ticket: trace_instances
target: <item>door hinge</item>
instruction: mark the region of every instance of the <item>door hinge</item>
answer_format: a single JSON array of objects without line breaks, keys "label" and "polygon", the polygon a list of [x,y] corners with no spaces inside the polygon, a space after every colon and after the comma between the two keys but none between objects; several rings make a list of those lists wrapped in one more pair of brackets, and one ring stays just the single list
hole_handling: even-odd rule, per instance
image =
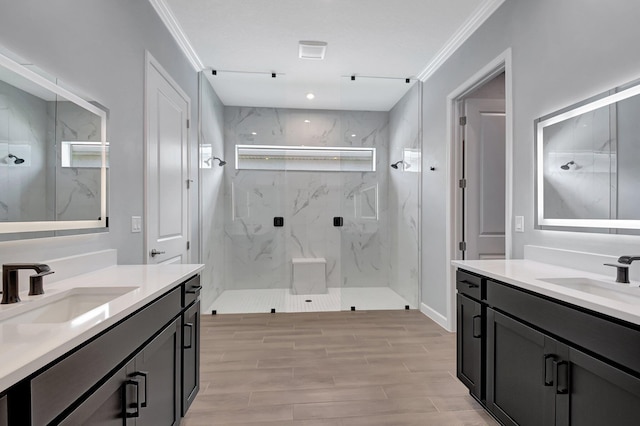
[{"label": "door hinge", "polygon": [[459,188],[463,188],[462,189],[466,188],[467,183],[466,178],[465,180],[464,178],[459,180]]},{"label": "door hinge", "polygon": [[461,126],[465,126],[467,123],[467,118],[466,116],[463,116],[459,117],[459,123]]},{"label": "door hinge", "polygon": [[466,242],[462,241],[463,242],[459,242],[459,250],[462,251],[466,251]]},{"label": "door hinge", "polygon": [[187,189],[190,189],[191,183],[194,181],[190,179],[187,179],[186,181],[186,185]]},{"label": "door hinge", "polygon": [[190,128],[190,121],[188,118],[186,121],[186,127],[189,128]]},{"label": "door hinge", "polygon": [[190,241],[187,241],[187,245],[186,243],[187,247],[187,250],[191,249],[190,248]]}]

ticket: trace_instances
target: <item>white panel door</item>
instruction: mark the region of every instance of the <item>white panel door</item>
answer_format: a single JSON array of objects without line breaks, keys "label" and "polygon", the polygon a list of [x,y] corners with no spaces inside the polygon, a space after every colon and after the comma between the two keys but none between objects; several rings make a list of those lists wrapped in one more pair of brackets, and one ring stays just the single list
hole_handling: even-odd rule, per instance
[{"label": "white panel door", "polygon": [[189,239],[188,152],[188,120],[190,112],[190,99],[171,78],[151,55],[147,54],[146,79],[146,174],[146,263],[189,263],[188,243]]},{"label": "white panel door", "polygon": [[466,248],[465,259],[479,259],[504,258],[505,253],[505,102],[500,99],[466,99],[465,104],[465,113],[467,120],[465,127],[466,175],[467,180],[465,210],[465,232]]}]

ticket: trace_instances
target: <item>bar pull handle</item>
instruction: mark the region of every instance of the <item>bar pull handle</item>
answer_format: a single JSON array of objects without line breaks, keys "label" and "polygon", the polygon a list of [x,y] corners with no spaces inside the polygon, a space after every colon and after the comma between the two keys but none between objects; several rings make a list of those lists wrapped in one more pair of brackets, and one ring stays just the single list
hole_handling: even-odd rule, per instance
[{"label": "bar pull handle", "polygon": [[194,294],[201,290],[202,288],[202,286],[198,285],[200,286],[194,286],[187,290],[186,289],[186,293],[193,294]]},{"label": "bar pull handle", "polygon": [[554,382],[553,375],[553,369],[555,360],[555,356],[551,354],[544,354],[544,376],[543,381],[544,379],[544,386],[553,386]]},{"label": "bar pull handle", "polygon": [[479,286],[478,284],[471,282],[467,280],[463,280],[459,282],[468,285],[469,288],[478,288]]},{"label": "bar pull handle", "polygon": [[[140,416],[140,406],[139,389],[139,385],[138,381],[134,380],[126,380],[122,385],[123,388],[122,393],[123,402],[122,400],[122,414],[126,424],[126,418],[136,418]],[[127,390],[128,386],[135,386],[136,390],[136,399],[134,407],[136,409],[133,412],[129,411],[127,394]]]},{"label": "bar pull handle", "polygon": [[185,323],[184,326],[185,327],[189,328],[189,344],[187,345],[183,345],[184,350],[185,349],[189,349],[192,348],[193,340],[193,324],[191,323]]},{"label": "bar pull handle", "polygon": [[556,394],[569,394],[569,363],[566,361],[558,361],[560,362],[554,360],[554,365],[556,372]]},{"label": "bar pull handle", "polygon": [[[473,325],[472,330],[472,334],[473,338],[481,338],[482,336],[481,327],[481,315],[476,315],[472,317],[472,323]],[[480,320],[480,327],[475,327],[478,323],[477,319],[478,320]],[[476,331],[476,330],[480,330],[481,331]]]},{"label": "bar pull handle", "polygon": [[139,376],[143,378],[144,380],[144,400],[140,405],[142,408],[147,407],[148,395],[148,385],[147,380],[148,372],[142,371],[137,371],[130,376],[135,377]]}]

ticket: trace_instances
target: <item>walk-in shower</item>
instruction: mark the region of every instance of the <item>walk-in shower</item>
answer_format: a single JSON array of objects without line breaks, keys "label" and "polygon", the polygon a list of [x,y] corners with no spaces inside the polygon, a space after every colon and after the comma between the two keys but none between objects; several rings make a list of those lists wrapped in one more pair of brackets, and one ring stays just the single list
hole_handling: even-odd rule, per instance
[{"label": "walk-in shower", "polygon": [[[312,110],[259,107],[217,106],[222,109],[202,116],[219,120],[215,125],[205,123],[203,140],[214,141],[221,139],[214,129],[222,128],[223,157],[229,161],[221,177],[211,169],[202,168],[203,220],[203,262],[208,266],[203,273],[203,298],[207,311],[226,313],[358,310],[385,309],[416,309],[419,305],[419,196],[420,192],[419,96],[420,87],[417,83],[390,111]],[[203,103],[216,105],[214,95],[209,87],[202,93]],[[391,158],[398,161],[405,173],[391,172]]]}]

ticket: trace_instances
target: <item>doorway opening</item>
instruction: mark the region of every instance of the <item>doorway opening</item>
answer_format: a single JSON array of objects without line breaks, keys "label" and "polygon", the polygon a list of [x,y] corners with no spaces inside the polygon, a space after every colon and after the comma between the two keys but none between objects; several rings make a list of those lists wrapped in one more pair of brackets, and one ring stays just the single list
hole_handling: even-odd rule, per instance
[{"label": "doorway opening", "polygon": [[[511,258],[512,164],[512,94],[511,51],[507,50],[478,72],[448,96],[449,139],[450,143],[449,152],[450,163],[448,208],[447,265],[453,260],[507,259]],[[447,325],[449,330],[455,330],[455,267],[448,266]]]}]

